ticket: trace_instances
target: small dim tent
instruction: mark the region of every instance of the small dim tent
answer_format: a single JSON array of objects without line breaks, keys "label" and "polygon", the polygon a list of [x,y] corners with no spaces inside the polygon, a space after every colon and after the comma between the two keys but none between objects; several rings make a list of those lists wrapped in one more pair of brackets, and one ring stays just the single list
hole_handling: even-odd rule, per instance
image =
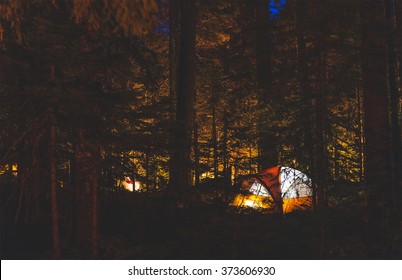
[{"label": "small dim tent", "polygon": [[269,209],[273,210],[278,213],[288,213],[297,210],[311,208],[312,202],[312,182],[310,178],[300,171],[289,167],[275,166],[259,172],[258,174],[252,175],[243,181],[241,189],[243,192],[235,197],[232,203],[233,206]]}]

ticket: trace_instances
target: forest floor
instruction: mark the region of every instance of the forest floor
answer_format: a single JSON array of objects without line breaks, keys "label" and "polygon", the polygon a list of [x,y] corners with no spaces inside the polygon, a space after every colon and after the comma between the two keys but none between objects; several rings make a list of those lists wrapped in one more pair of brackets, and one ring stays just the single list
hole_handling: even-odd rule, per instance
[{"label": "forest floor", "polygon": [[[134,193],[118,192],[102,198],[100,217],[99,259],[285,259],[366,259],[364,214],[361,200],[353,201],[356,196],[345,196],[341,199],[336,199],[336,205],[320,218],[311,211],[289,213],[285,217],[263,214],[257,211],[243,211],[229,207],[220,201],[209,203],[193,203],[186,207],[174,207],[166,197],[160,194]],[[2,223],[1,259],[50,259],[51,238],[50,233],[50,226],[39,225],[12,226]],[[63,259],[88,259],[85,248],[77,248],[66,245],[62,248]],[[61,234],[68,232],[68,223],[61,224]]]},{"label": "forest floor", "polygon": [[[105,258],[135,259],[319,259],[323,258],[336,259],[358,259],[365,258],[364,241],[365,225],[363,212],[351,212],[351,209],[330,209],[321,222],[313,212],[300,212],[288,214],[284,217],[272,214],[268,215],[255,211],[248,211],[227,207],[223,204],[200,204],[190,208],[174,208],[169,211],[164,207],[151,207],[138,209],[134,206],[130,209],[124,209],[121,203],[121,213],[114,214],[105,219],[107,227],[103,231],[108,238],[108,242],[104,244],[103,253]],[[118,216],[123,218],[119,219],[112,218]],[[115,224],[110,227],[111,222]]]}]

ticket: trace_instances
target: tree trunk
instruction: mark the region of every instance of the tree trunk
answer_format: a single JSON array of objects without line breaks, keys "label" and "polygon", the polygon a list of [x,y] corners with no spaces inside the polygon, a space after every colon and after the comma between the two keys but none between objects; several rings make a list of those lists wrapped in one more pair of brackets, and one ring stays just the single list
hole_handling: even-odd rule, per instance
[{"label": "tree trunk", "polygon": [[190,156],[191,150],[191,133],[193,118],[193,107],[195,96],[194,88],[195,78],[195,50],[196,18],[196,9],[195,0],[179,1],[180,17],[180,22],[179,26],[180,34],[180,48],[179,52],[176,79],[176,92],[177,98],[176,107],[176,111],[174,152],[172,158],[171,180],[170,185],[176,188],[181,189],[192,184],[191,175],[191,160]]},{"label": "tree trunk", "polygon": [[229,188],[231,185],[231,169],[229,166],[229,159],[230,155],[228,149],[228,118],[226,110],[224,111],[223,128],[223,137],[222,141],[223,141],[222,145],[223,165],[223,177],[224,181],[225,197],[225,201],[229,202]]},{"label": "tree trunk", "polygon": [[[56,100],[53,99],[48,110],[49,114],[50,127],[49,138],[49,152],[48,156],[49,164],[49,176],[50,180],[49,184],[50,188],[51,215],[52,232],[53,258],[58,260],[60,257],[60,250],[59,227],[59,213],[57,205],[57,159],[56,155],[57,145],[57,124],[54,106],[56,105]],[[55,83],[55,69],[54,65],[51,65],[51,81]]]},{"label": "tree trunk", "polygon": [[[401,124],[400,120],[401,116],[401,107],[402,85],[402,36],[399,35],[402,34],[402,1],[398,0],[394,0],[395,18],[395,33],[394,31],[396,57],[399,66],[396,70],[395,78],[399,78],[399,83],[397,86],[398,90],[393,93],[391,91],[391,128],[394,159],[394,179],[396,203],[395,213],[402,213],[402,161]],[[402,241],[399,237],[399,242],[396,244],[398,257],[402,255]],[[398,226],[398,221],[396,221],[396,226]],[[394,216],[398,218],[398,215]]]},{"label": "tree trunk", "polygon": [[170,0],[169,3],[169,76],[170,96],[172,104],[173,104],[172,109],[172,120],[176,116],[173,114],[176,100],[176,80],[178,60],[178,56],[180,48],[179,33],[180,32],[179,27],[180,13],[179,4],[179,0]]},{"label": "tree trunk", "polygon": [[[322,211],[327,207],[327,199],[326,195],[327,189],[327,180],[326,176],[328,168],[325,136],[325,129],[327,116],[326,112],[323,92],[324,90],[323,86],[326,78],[326,57],[324,52],[322,49],[322,45],[324,45],[326,33],[324,35],[321,27],[314,37],[314,46],[317,51],[313,64],[314,69],[312,70],[314,89],[314,95],[313,99],[315,131],[314,138],[314,176],[317,187],[317,205],[319,210]],[[320,16],[321,15],[319,2],[316,0],[313,1],[312,9],[313,19],[316,25],[322,22]]]},{"label": "tree trunk", "polygon": [[145,181],[146,183],[145,188],[148,192],[150,189],[150,181],[151,183],[150,174],[150,164],[149,155],[149,151],[150,150],[146,149],[145,154]]},{"label": "tree trunk", "polygon": [[[397,34],[401,35],[402,30],[398,33],[396,22],[396,18],[393,12],[394,11],[398,10],[397,5],[394,5],[393,0],[385,0],[386,10],[387,32],[388,69],[388,80],[390,99],[391,127],[392,150],[393,158],[393,166],[392,170],[395,183],[393,186],[396,188],[398,182],[401,182],[402,174],[401,166],[402,162],[401,147],[401,135],[399,119],[399,96],[397,70],[397,44],[396,39]],[[400,78],[401,73],[399,73]]]},{"label": "tree trunk", "polygon": [[57,142],[57,125],[55,115],[53,108],[50,108],[49,112],[50,116],[50,129],[49,150],[50,184],[50,190],[51,212],[52,231],[53,251],[53,259],[60,259],[60,250],[59,227],[59,219],[57,203],[57,160],[56,156]]},{"label": "tree trunk", "polygon": [[359,154],[359,171],[360,169],[359,177],[359,181],[363,183],[365,176],[365,172],[364,151],[364,145],[365,141],[364,136],[364,114],[361,89],[360,88],[356,88],[356,95],[357,103],[358,109],[357,107],[358,112],[359,128],[359,144],[358,148]]},{"label": "tree trunk", "polygon": [[178,55],[180,47],[179,40],[179,25],[180,15],[179,4],[179,0],[169,0],[169,73],[170,107],[170,118],[171,122],[169,136],[170,151],[169,170],[169,187],[173,185],[174,175],[176,166],[174,165],[176,164],[173,158],[175,155],[178,148],[176,141],[176,107],[177,97],[176,86],[178,59]]},{"label": "tree trunk", "polygon": [[[296,11],[295,13],[297,29],[297,43],[298,59],[297,63],[298,79],[300,84],[301,104],[302,112],[301,110],[303,133],[304,151],[304,156],[306,160],[306,168],[313,176],[314,166],[314,143],[313,132],[312,109],[312,90],[310,84],[309,69],[307,61],[305,35],[305,16],[308,9],[305,6],[307,3],[295,0],[294,6]],[[313,208],[316,209],[316,185],[314,181],[313,188]]]},{"label": "tree trunk", "polygon": [[[399,79],[399,83],[397,87],[399,88],[391,98],[391,118],[393,146],[394,160],[395,164],[394,169],[395,178],[394,178],[396,190],[395,197],[398,198],[397,201],[396,213],[402,213],[402,163],[401,124],[400,120],[401,116],[401,107],[402,85],[402,36],[398,36],[398,34],[402,34],[402,1],[398,0],[394,0],[395,16],[395,37],[396,41],[395,44],[395,48],[398,64],[397,73],[396,75]],[[402,256],[402,240],[400,239],[399,244],[397,244],[398,252],[399,252],[398,256]]]},{"label": "tree trunk", "polygon": [[[402,210],[402,189],[401,185],[402,181],[402,157],[401,136],[399,116],[399,106],[400,96],[398,86],[398,38],[401,42],[401,37],[401,28],[398,33],[397,17],[400,7],[397,7],[402,5],[401,1],[395,2],[392,0],[385,0],[387,39],[388,69],[388,78],[390,109],[390,113],[392,160],[391,172],[393,181],[391,185],[390,196],[391,194],[392,199],[389,203],[390,206],[388,210],[390,219],[390,227],[393,231],[398,232],[400,225],[400,221],[399,214]],[[402,241],[400,241],[394,246],[395,254],[400,256],[402,251]],[[399,48],[399,56],[401,55],[401,51]],[[399,73],[399,79],[401,79],[401,73]]]},{"label": "tree trunk", "polygon": [[263,169],[274,166],[278,164],[278,156],[276,136],[267,129],[268,125],[267,124],[269,115],[269,111],[267,109],[270,103],[270,98],[272,98],[272,43],[271,24],[269,20],[268,0],[258,0],[256,7],[256,45],[255,50],[257,69],[257,81],[259,92],[260,107],[262,112],[259,118],[259,123],[258,127],[259,133],[258,145],[259,149],[259,166]]},{"label": "tree trunk", "polygon": [[193,138],[194,146],[193,144],[194,154],[194,166],[195,182],[195,186],[199,186],[200,180],[200,156],[199,145],[198,140],[199,142],[198,131],[198,125],[196,121],[194,119],[194,134]]},{"label": "tree trunk", "polygon": [[19,195],[18,202],[14,219],[14,223],[16,226],[20,218],[22,207],[23,198],[28,187],[27,182],[29,177],[29,173],[33,171],[28,167],[32,164],[27,161],[31,160],[31,157],[28,157],[29,153],[27,152],[28,148],[27,149],[28,144],[24,140],[24,142],[17,144],[17,163],[18,169],[17,184],[19,191]]},{"label": "tree trunk", "polygon": [[362,64],[364,121],[365,125],[365,134],[366,144],[365,153],[366,178],[368,190],[367,197],[367,233],[369,248],[369,257],[374,258],[384,257],[386,219],[386,211],[388,206],[385,202],[385,196],[390,196],[391,160],[391,149],[389,133],[389,124],[387,86],[387,74],[386,31],[384,12],[384,3],[381,1],[360,0],[360,5],[362,49],[361,52]]},{"label": "tree trunk", "polygon": [[249,174],[253,174],[254,173],[253,164],[253,153],[252,155],[253,147],[251,146],[249,146]]},{"label": "tree trunk", "polygon": [[213,163],[214,177],[215,181],[218,177],[218,144],[217,133],[216,114],[216,103],[217,101],[214,95],[216,94],[214,93],[213,92],[212,103],[212,139],[211,139],[213,151]]},{"label": "tree trunk", "polygon": [[98,175],[97,170],[97,151],[89,144],[87,133],[84,128],[79,128],[77,134],[75,148],[74,153],[75,151],[75,195],[76,215],[75,219],[76,223],[76,245],[89,249],[93,258],[96,258],[97,252],[97,237],[98,233],[97,222],[98,216],[97,199],[98,183],[97,179]]},{"label": "tree trunk", "polygon": [[228,145],[228,119],[226,109],[224,113],[223,126],[223,133],[222,146],[223,166],[223,171],[224,181],[226,185],[230,185],[231,176],[230,175],[229,160],[230,154],[229,156]]},{"label": "tree trunk", "polygon": [[396,30],[395,34],[396,44],[397,57],[399,68],[398,66],[399,87],[399,96],[401,96],[402,92],[402,40],[402,36],[397,35],[402,33],[402,1],[398,0],[394,0],[395,16],[395,20]]}]

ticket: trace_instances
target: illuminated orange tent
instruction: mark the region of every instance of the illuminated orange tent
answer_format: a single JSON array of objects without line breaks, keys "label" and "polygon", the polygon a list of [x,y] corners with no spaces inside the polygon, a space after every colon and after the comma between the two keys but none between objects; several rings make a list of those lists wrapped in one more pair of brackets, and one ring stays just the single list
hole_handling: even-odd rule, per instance
[{"label": "illuminated orange tent", "polygon": [[310,178],[300,171],[289,167],[275,166],[261,171],[257,174],[251,176],[243,181],[241,189],[243,193],[237,195],[231,204],[234,206],[268,209],[272,210],[277,213],[288,213],[293,211],[311,208],[312,204],[312,183]]}]

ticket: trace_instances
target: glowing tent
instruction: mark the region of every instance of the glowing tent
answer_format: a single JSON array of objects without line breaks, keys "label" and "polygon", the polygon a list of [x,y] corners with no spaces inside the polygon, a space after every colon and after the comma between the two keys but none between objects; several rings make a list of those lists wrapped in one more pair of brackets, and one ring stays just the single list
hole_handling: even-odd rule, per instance
[{"label": "glowing tent", "polygon": [[241,187],[242,193],[236,196],[232,203],[233,206],[242,207],[249,207],[256,208],[271,209],[278,213],[288,213],[297,210],[311,208],[312,204],[312,183],[310,178],[300,171],[289,167],[275,166],[264,170],[244,180]]}]

